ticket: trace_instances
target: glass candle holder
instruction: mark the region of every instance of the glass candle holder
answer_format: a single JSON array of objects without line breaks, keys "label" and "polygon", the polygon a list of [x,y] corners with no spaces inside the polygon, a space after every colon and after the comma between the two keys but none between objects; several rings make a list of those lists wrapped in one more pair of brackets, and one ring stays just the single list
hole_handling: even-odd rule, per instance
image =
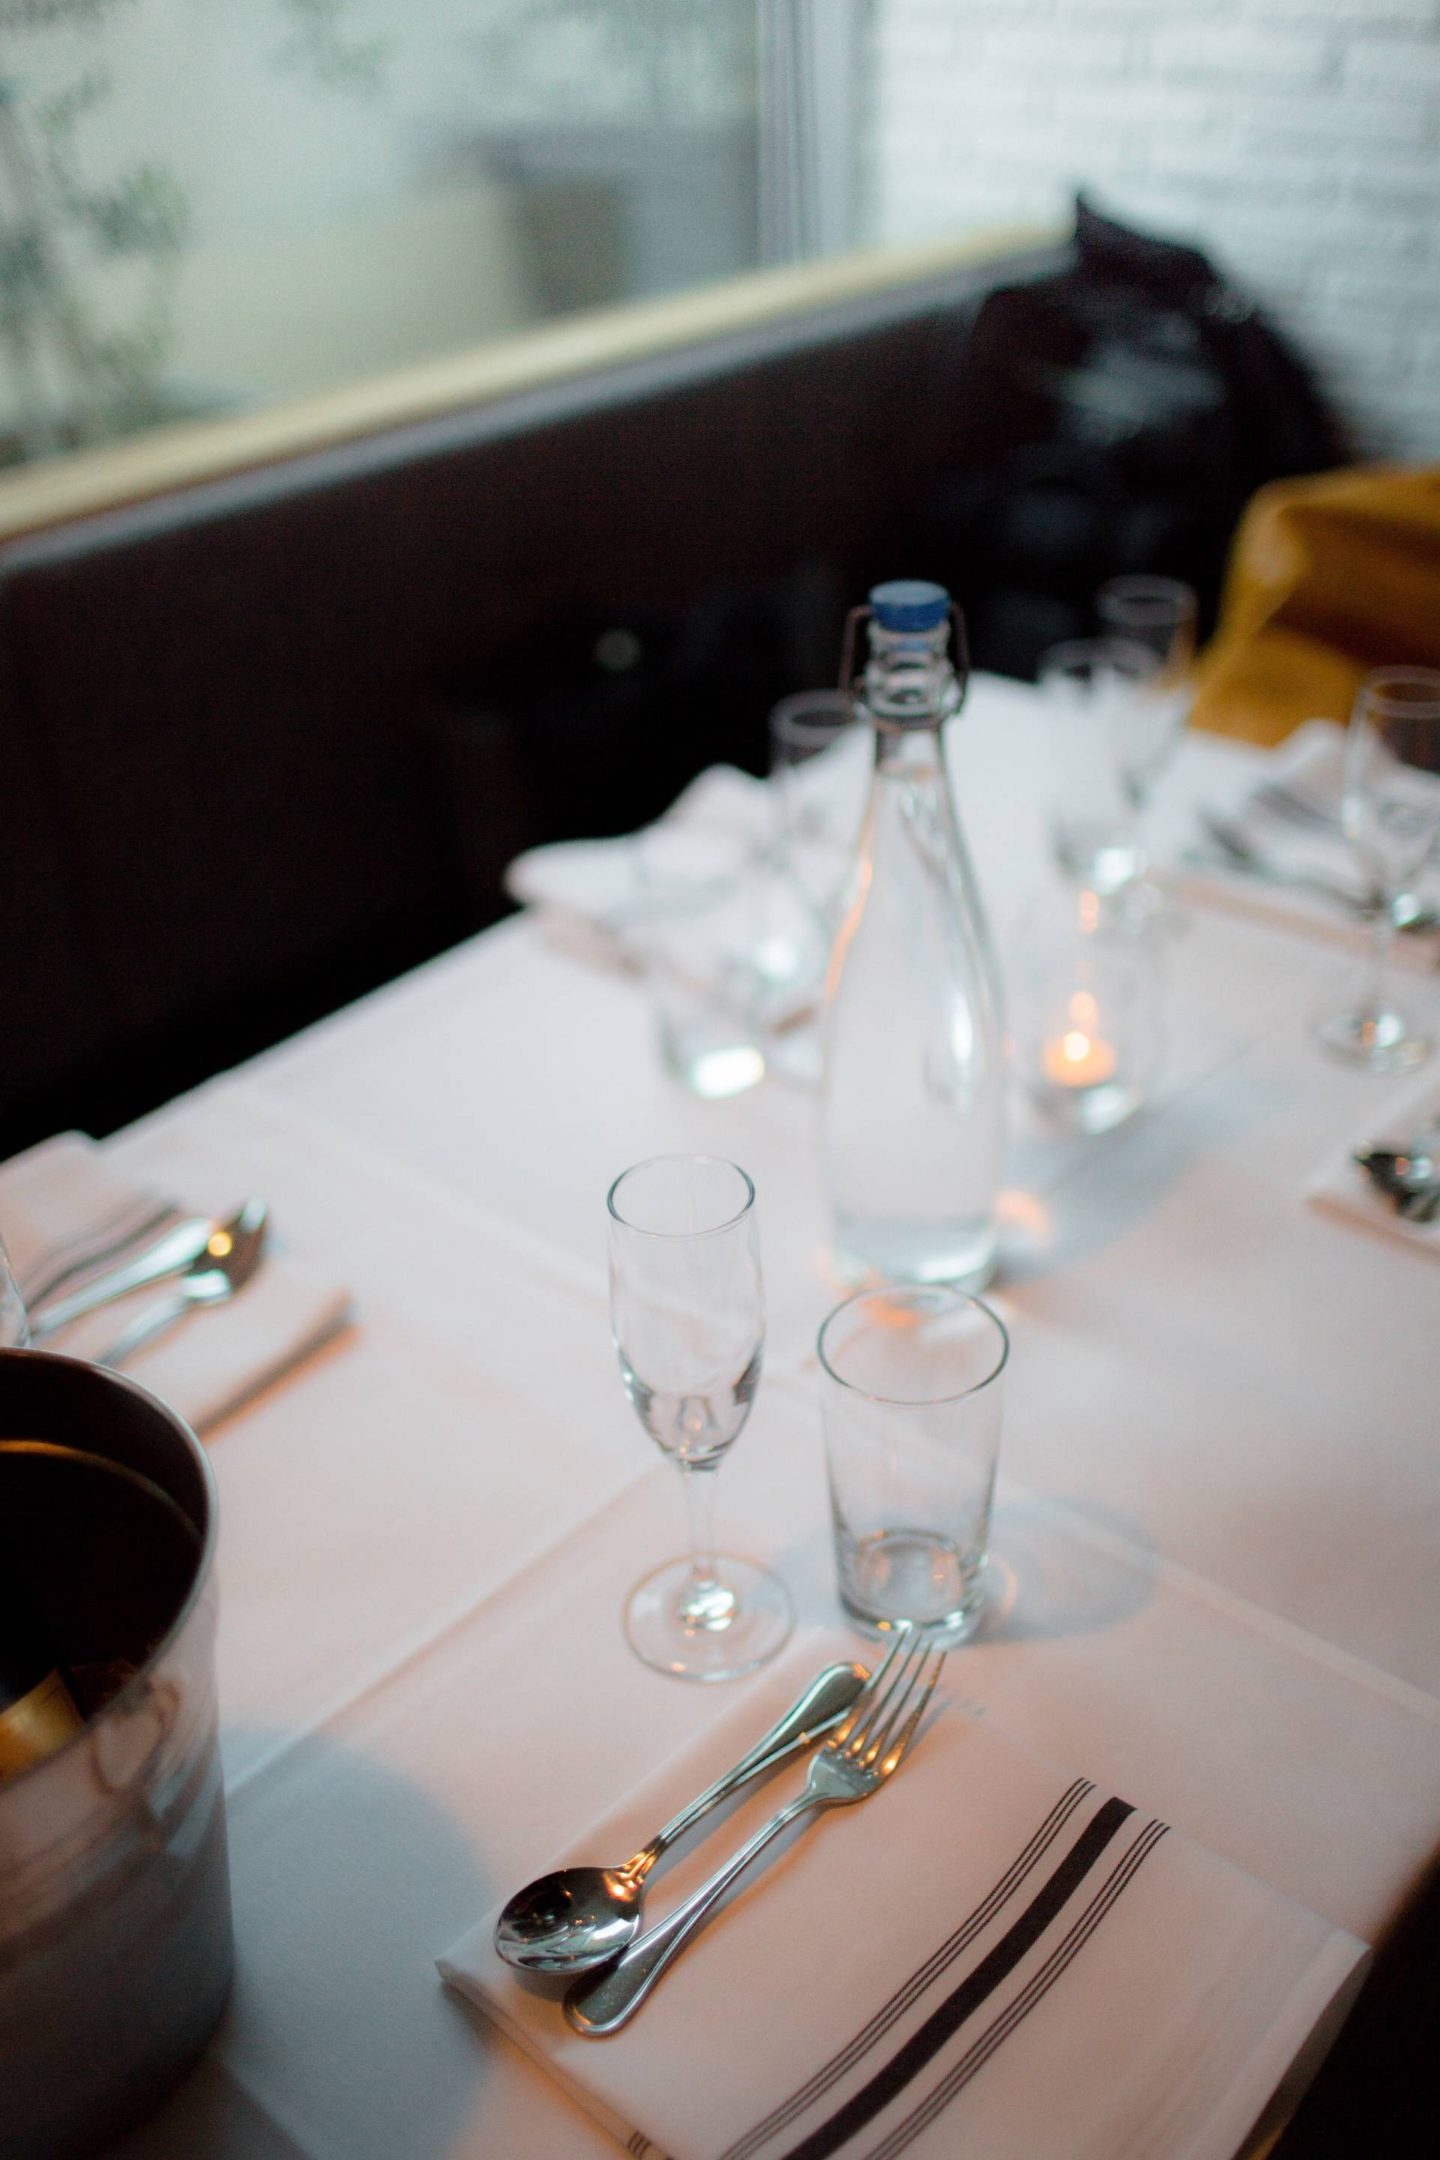
[{"label": "glass candle holder", "polygon": [[1057,898],[1049,910],[1037,906],[1024,926],[1011,978],[1017,1061],[1029,1093],[1048,1120],[1066,1130],[1096,1135],[1120,1124],[1142,1106],[1150,1091],[1163,1045],[1163,959],[1161,934],[1149,913],[1086,889]]}]

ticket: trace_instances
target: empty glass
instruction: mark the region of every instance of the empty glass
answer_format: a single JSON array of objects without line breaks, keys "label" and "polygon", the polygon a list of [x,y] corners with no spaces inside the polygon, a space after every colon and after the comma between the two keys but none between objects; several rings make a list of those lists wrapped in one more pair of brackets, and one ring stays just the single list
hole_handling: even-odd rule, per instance
[{"label": "empty glass", "polygon": [[1095,604],[1102,635],[1143,647],[1155,661],[1155,671],[1142,696],[1126,715],[1126,727],[1116,747],[1122,782],[1137,819],[1143,819],[1157,783],[1179,745],[1192,698],[1191,673],[1194,659],[1198,613],[1197,594],[1183,581],[1151,574],[1128,574],[1112,578],[1099,588]]},{"label": "empty glass", "polygon": [[1387,966],[1398,913],[1440,843],[1440,670],[1414,667],[1381,669],[1364,678],[1357,695],[1346,740],[1341,816],[1346,839],[1382,898],[1374,918],[1369,968],[1359,991],[1319,1018],[1315,1032],[1323,1047],[1338,1058],[1376,1072],[1402,1071],[1422,1062],[1433,1048],[1433,1037],[1394,1000]]},{"label": "empty glass", "polygon": [[819,926],[825,963],[837,924],[840,894],[852,864],[869,782],[871,761],[868,731],[857,725],[854,702],[849,693],[835,688],[800,692],[779,701],[769,717],[770,769],[776,797],[779,853],[789,875],[807,896]]},{"label": "empty glass", "polygon": [[1148,864],[1137,821],[1144,791],[1135,783],[1155,721],[1150,700],[1159,665],[1150,649],[1132,641],[1111,638],[1071,641],[1051,649],[1041,659],[1038,680],[1050,722],[1051,833],[1056,860],[1068,877],[1100,894],[1112,894],[1142,878]]},{"label": "empty glass", "polygon": [[764,934],[759,947],[762,1034],[769,1066],[789,1078],[814,1085],[821,1073],[819,1002],[864,807],[870,767],[868,731],[857,726],[852,699],[838,688],[798,692],[779,701],[769,715],[770,770],[774,821]]},{"label": "empty glass", "polygon": [[978,1626],[984,1607],[984,1574],[1003,1413],[1002,1377],[1010,1348],[1006,1330],[987,1304],[949,1285],[894,1284],[860,1292],[831,1312],[819,1334],[823,1418],[841,1604],[852,1618],[871,1631],[908,1619],[947,1646],[965,1640]]},{"label": "empty glass", "polygon": [[615,1342],[625,1389],[645,1429],[680,1472],[688,1506],[691,1552],[648,1575],[632,1592],[625,1611],[626,1636],[640,1658],[661,1671],[700,1681],[724,1680],[750,1671],[774,1655],[789,1635],[793,1618],[788,1592],[777,1578],[751,1561],[715,1554],[712,1523],[714,1474],[745,1423],[760,1376],[764,1335],[764,1304],[753,1185],[743,1169],[718,1157],[680,1155],[652,1158],[622,1173],[608,1194],[611,1308]]},{"label": "empty glass", "polygon": [[760,1082],[767,1065],[757,1035],[757,877],[754,845],[738,833],[661,823],[642,831],[636,842],[637,883],[644,906],[630,933],[651,989],[661,1060],[668,1072],[702,1100],[725,1099]]}]

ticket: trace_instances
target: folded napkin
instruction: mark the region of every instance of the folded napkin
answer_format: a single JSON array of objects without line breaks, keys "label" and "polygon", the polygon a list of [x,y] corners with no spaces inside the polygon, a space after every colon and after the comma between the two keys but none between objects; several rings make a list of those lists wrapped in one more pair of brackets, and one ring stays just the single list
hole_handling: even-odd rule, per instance
[{"label": "folded napkin", "polygon": [[[440,1974],[495,2021],[634,2153],[731,2160],[912,2153],[947,2160],[1117,2160],[1231,2160],[1303,2052],[1318,2053],[1360,1982],[1365,1947],[1127,1803],[1026,1753],[990,1727],[943,1705],[888,1786],[865,1803],[826,1814],[771,1850],[619,2033],[603,2041],[571,2032],[552,1993],[512,1972],[494,1954],[492,1913],[439,1960]],[[586,1832],[569,1856],[616,1862],[747,1746],[807,1676],[793,1654],[690,1753],[635,1789],[620,1812]],[[801,1770],[781,1775],[651,1886],[655,1919],[800,1787]]]},{"label": "folded napkin", "polygon": [[[1350,895],[1358,908],[1364,905],[1371,887],[1340,827],[1346,730],[1334,721],[1317,717],[1306,722],[1262,762],[1258,776],[1236,802],[1210,806],[1226,828],[1273,867],[1291,877],[1324,880]],[[1200,812],[1199,849],[1206,857],[1205,870],[1242,888],[1251,904],[1284,914],[1302,910],[1322,920],[1354,920],[1339,904],[1298,884],[1264,883],[1224,864],[1220,843],[1205,830],[1205,809]],[[1440,901],[1439,865],[1422,874],[1417,898]],[[1276,790],[1289,799],[1289,809],[1274,802]]]},{"label": "folded napkin", "polygon": [[1402,1243],[1440,1258],[1440,1218],[1426,1223],[1403,1217],[1354,1160],[1355,1154],[1373,1146],[1406,1147],[1430,1127],[1434,1127],[1432,1153],[1440,1159],[1440,1080],[1432,1072],[1418,1087],[1411,1085],[1400,1098],[1393,1099],[1381,1117],[1367,1121],[1366,1127],[1322,1165],[1306,1189],[1306,1197],[1313,1206],[1341,1221],[1358,1223]]},{"label": "folded napkin", "polygon": [[[600,957],[622,962],[639,957],[637,934],[663,905],[663,893],[646,877],[644,833],[608,839],[559,842],[526,851],[512,861],[505,872],[506,889],[517,902],[540,910],[562,936]],[[708,768],[689,784],[652,831],[713,835],[731,839],[745,849],[763,849],[773,833],[773,806],[765,783],[730,766]]]},{"label": "folded napkin", "polygon": [[[272,1229],[272,1242],[256,1275],[230,1302],[189,1316],[126,1362],[124,1371],[173,1406],[197,1431],[212,1425],[313,1351],[344,1324],[350,1308],[349,1291],[316,1275],[279,1245],[279,1233]],[[99,1146],[83,1134],[56,1135],[0,1167],[0,1230],[15,1274],[21,1283],[51,1249],[115,1218],[129,1200],[139,1200],[138,1189],[114,1172]],[[141,1312],[176,1289],[172,1280],[145,1288],[72,1324],[44,1342],[45,1349],[80,1357],[100,1355]],[[185,1196],[186,1213],[229,1215],[246,1195]]]},{"label": "folded napkin", "polygon": [[726,765],[700,773],[654,826],[614,839],[557,843],[525,852],[508,866],[505,883],[513,898],[537,910],[552,936],[580,957],[643,972],[687,1015],[712,1006],[743,1033],[767,1043],[767,1063],[798,1078],[812,1077],[798,1042],[787,1039],[816,1009],[832,937],[825,904],[848,867],[849,853],[818,829],[795,836],[782,830],[780,801],[767,783]]}]

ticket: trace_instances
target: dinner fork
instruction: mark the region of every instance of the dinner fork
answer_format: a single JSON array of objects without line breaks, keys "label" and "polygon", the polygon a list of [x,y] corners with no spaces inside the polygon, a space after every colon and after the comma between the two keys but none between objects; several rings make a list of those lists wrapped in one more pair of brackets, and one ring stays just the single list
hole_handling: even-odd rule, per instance
[{"label": "dinner fork", "polygon": [[608,2036],[626,2023],[737,1878],[776,1836],[807,1813],[853,1804],[873,1796],[901,1764],[931,1696],[945,1653],[905,1626],[842,1723],[812,1759],[804,1789],[665,1919],[643,1933],[610,1967],[573,1985],[564,2002],[566,2019],[577,2032],[594,2037]]}]

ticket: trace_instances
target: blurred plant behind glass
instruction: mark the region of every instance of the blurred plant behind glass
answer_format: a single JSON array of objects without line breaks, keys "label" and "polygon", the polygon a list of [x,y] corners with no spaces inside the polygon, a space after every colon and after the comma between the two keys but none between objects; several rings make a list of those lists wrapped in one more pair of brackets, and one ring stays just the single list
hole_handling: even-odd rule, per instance
[{"label": "blurred plant behind glass", "polygon": [[[97,183],[87,163],[86,120],[111,94],[112,78],[103,58],[88,61],[57,91],[40,91],[24,69],[27,44],[70,39],[80,64],[101,51],[106,24],[136,0],[0,0],[0,360],[14,432],[0,435],[0,465],[102,442],[176,414],[165,394],[164,377],[173,342],[173,299],[191,224],[186,190],[166,164],[144,159]],[[277,66],[307,75],[317,86],[349,92],[374,89],[385,57],[378,41],[348,38],[344,18],[350,0],[269,0],[287,20],[286,36],[274,53]]]}]

